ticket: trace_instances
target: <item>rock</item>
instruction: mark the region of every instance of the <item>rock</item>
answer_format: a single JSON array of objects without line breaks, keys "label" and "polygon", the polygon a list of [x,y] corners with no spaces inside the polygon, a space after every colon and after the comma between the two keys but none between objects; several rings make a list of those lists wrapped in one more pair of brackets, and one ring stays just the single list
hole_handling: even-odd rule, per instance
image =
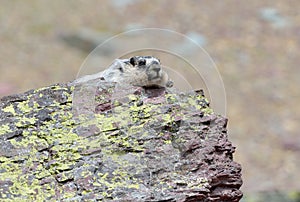
[{"label": "rock", "polygon": [[96,50],[98,55],[102,55],[107,56],[114,52],[114,47],[106,44],[105,48],[100,48],[96,49],[99,45],[103,44],[106,40],[110,38],[110,34],[108,33],[97,32],[97,31],[86,28],[84,28],[76,32],[70,33],[60,33],[58,34],[58,38],[60,39],[68,45],[81,50],[85,52],[90,53],[95,49]]},{"label": "rock", "polygon": [[291,23],[287,18],[281,15],[277,9],[271,7],[267,7],[260,10],[260,17],[264,20],[268,22],[272,25],[272,27],[279,29],[283,29],[289,26]]},{"label": "rock", "polygon": [[134,88],[121,96],[112,96],[119,94],[118,89],[112,84],[104,84],[99,86],[95,92],[94,115],[81,113],[73,114],[72,95],[74,88],[66,84],[58,84],[17,95],[3,97],[0,102],[0,201],[6,200],[23,201],[88,201],[92,200],[109,201],[149,201],[154,202],[178,201],[182,202],[211,201],[239,201],[243,195],[239,189],[242,184],[241,173],[241,166],[232,160],[235,149],[228,139],[226,129],[227,119],[213,113],[206,98],[202,95],[202,91],[183,93],[177,93],[164,89],[152,89]]},{"label": "rock", "polygon": [[281,191],[275,190],[277,191],[265,191],[257,193],[249,193],[245,195],[241,201],[244,202],[252,202],[250,201],[261,202],[269,201],[276,202],[299,202],[300,200],[300,192],[298,191],[287,190],[285,191]]}]

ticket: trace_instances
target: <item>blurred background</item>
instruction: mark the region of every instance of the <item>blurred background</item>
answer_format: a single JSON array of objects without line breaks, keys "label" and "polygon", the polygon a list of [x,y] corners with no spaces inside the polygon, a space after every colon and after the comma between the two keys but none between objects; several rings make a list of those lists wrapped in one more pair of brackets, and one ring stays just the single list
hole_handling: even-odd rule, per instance
[{"label": "blurred background", "polygon": [[199,0],[177,1],[173,0],[159,1],[134,0],[88,1],[79,0],[67,1],[54,0],[50,1],[40,0],[23,1],[19,0],[0,0],[0,97],[60,82],[67,82],[75,78],[82,63],[92,49],[106,39],[124,31],[139,28],[154,27],[170,29],[191,37],[208,52],[215,62],[223,79],[227,97],[227,110],[229,137],[236,147],[235,161],[242,164],[244,201],[299,201],[300,181],[300,136],[297,125],[300,120],[300,78],[300,0],[253,0],[248,2],[236,0],[219,1]]}]

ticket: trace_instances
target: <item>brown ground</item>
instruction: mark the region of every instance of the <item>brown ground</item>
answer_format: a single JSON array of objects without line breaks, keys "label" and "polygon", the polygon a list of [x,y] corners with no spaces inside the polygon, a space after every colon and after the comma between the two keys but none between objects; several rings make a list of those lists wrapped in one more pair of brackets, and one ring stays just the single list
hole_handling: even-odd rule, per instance
[{"label": "brown ground", "polygon": [[[155,0],[151,1],[119,1],[130,3],[119,8],[114,2],[118,1],[64,1],[55,0],[46,2],[37,0],[25,1],[1,0],[0,13],[0,96],[21,92],[32,88],[36,88],[58,82],[64,82],[74,79],[80,66],[87,54],[64,43],[58,36],[62,33],[72,33],[84,28],[93,29],[102,32],[114,34],[122,32],[131,26],[158,27],[171,29],[182,33],[197,32],[205,36],[207,42],[204,47],[216,62],[223,79],[227,96],[227,115],[229,119],[229,128],[230,138],[237,147],[235,159],[242,164],[244,180],[243,191],[247,193],[254,191],[269,190],[300,190],[300,175],[298,171],[300,166],[300,137],[297,131],[297,124],[300,119],[299,63],[300,43],[300,2],[296,0],[269,0],[263,1],[255,0],[243,3],[237,0],[219,1],[176,1],[172,0],[164,1]],[[279,13],[274,21],[263,18],[260,12],[265,8],[275,8]],[[279,18],[284,18],[283,23]]]}]

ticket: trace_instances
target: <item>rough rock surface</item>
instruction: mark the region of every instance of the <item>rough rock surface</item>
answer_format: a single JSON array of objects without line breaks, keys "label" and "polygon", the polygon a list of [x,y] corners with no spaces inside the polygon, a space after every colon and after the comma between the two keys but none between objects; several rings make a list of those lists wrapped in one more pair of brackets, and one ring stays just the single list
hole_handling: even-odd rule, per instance
[{"label": "rough rock surface", "polygon": [[[175,201],[186,202],[209,201],[239,201],[243,194],[239,189],[242,184],[241,175],[241,166],[233,161],[234,148],[228,139],[226,130],[227,118],[214,114],[202,92],[178,93],[163,89],[153,89],[133,88],[126,94],[119,95],[114,84],[103,83],[97,87],[92,104],[93,108],[92,113],[87,113],[83,110],[86,100],[82,97],[78,103],[72,103],[72,93],[75,89],[65,84],[59,84],[31,91],[21,94],[3,97],[0,103],[0,197],[1,201],[110,201],[143,201],[160,202]],[[77,96],[81,96],[79,89]]]}]

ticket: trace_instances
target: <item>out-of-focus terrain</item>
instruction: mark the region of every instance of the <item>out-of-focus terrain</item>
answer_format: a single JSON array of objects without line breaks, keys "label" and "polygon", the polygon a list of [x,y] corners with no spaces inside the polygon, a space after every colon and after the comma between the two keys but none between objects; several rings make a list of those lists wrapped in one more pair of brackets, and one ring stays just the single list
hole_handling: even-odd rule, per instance
[{"label": "out-of-focus terrain", "polygon": [[188,35],[192,34],[211,56],[217,65],[223,79],[227,96],[227,115],[229,119],[229,137],[237,148],[235,160],[242,164],[244,184],[242,190],[246,195],[260,191],[300,191],[300,136],[298,130],[298,125],[300,118],[300,78],[300,62],[299,58],[300,48],[300,2],[296,0],[273,0],[261,1],[255,0],[247,2],[235,0],[221,1],[176,1],[172,0],[162,1],[155,0],[151,1],[140,0],[86,1],[75,0],[71,1],[41,1],[37,0],[25,1],[1,0],[0,15],[0,96],[21,92],[59,82],[66,82],[74,79],[81,65],[88,53],[66,43],[61,36],[70,33],[77,33],[83,29],[90,29],[107,36],[112,36],[118,33],[134,28],[153,27],[166,28]]}]

